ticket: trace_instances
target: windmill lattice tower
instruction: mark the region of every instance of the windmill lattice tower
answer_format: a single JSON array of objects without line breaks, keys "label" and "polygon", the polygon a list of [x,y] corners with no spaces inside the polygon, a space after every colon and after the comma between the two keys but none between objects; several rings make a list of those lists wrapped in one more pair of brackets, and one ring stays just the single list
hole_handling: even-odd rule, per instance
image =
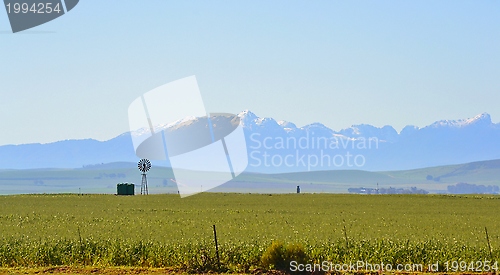
[{"label": "windmill lattice tower", "polygon": [[149,171],[151,167],[151,162],[147,159],[141,159],[138,163],[138,167],[139,169],[142,173],[141,191],[141,195],[148,195],[147,177],[146,175],[147,171]]}]

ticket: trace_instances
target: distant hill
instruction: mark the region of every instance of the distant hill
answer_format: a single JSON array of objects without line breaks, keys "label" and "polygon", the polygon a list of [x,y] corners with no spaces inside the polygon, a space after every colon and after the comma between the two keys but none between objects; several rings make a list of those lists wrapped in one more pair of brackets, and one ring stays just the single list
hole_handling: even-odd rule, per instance
[{"label": "distant hill", "polygon": [[[302,192],[311,193],[331,192],[336,193],[347,193],[348,188],[410,188],[415,187],[433,193],[447,193],[451,185],[461,186],[465,183],[469,184],[500,187],[500,159],[455,165],[433,167],[410,170],[374,172],[358,170],[341,170],[300,172],[276,174],[265,174],[246,172],[231,181],[211,191],[216,192],[267,193],[294,193],[297,185],[301,187]],[[95,165],[83,168],[73,169],[58,169],[0,170],[0,194],[39,193],[58,193],[62,192],[77,193],[116,193],[116,184],[122,182],[136,183],[137,191],[141,180],[141,175],[134,162],[125,163],[121,162]],[[177,193],[177,188],[172,170],[167,167],[153,166],[152,170],[148,173],[149,189],[151,193]]]},{"label": "distant hill", "polygon": [[46,168],[80,168],[87,165],[116,162],[136,162],[137,158],[133,149],[130,133],[126,133],[107,141],[99,141],[91,139],[77,140],[67,140],[44,144],[32,144],[10,145],[0,146],[0,169],[23,169]]}]

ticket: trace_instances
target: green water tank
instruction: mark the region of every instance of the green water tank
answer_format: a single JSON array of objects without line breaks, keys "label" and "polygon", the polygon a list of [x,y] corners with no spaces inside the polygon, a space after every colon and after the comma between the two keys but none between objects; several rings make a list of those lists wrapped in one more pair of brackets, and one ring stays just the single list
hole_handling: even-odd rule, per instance
[{"label": "green water tank", "polygon": [[117,184],[117,195],[135,195],[135,185],[131,183],[121,183]]},{"label": "green water tank", "polygon": [[135,185],[131,183],[128,183],[126,186],[126,191],[127,195],[135,195],[134,193],[135,189]]},{"label": "green water tank", "polygon": [[127,188],[126,184],[122,183],[118,183],[120,184],[117,184],[117,195],[127,195]]}]

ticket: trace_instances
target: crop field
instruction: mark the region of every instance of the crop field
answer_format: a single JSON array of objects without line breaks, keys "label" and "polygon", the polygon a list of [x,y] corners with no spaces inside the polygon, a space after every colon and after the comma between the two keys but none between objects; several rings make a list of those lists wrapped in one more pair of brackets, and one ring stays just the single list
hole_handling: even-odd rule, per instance
[{"label": "crop field", "polygon": [[[452,271],[480,271],[476,263],[493,263],[500,259],[500,224],[499,219],[500,197],[482,195],[460,196],[438,195],[356,195],[334,194],[259,194],[205,193],[182,199],[176,195],[127,196],[62,194],[58,195],[24,195],[0,196],[0,267],[27,267],[72,266],[169,268],[190,272],[250,272],[257,269],[287,269],[291,260],[299,262],[340,264],[361,261],[372,264],[422,264],[425,272],[431,264],[437,264],[441,272],[452,263],[474,263],[477,270],[447,270]],[[216,225],[220,259],[217,260],[212,226]]]}]

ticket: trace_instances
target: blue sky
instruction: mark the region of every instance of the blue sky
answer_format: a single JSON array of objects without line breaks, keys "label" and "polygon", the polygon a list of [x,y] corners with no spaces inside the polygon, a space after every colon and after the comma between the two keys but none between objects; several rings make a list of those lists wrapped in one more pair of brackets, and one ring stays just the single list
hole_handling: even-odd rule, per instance
[{"label": "blue sky", "polygon": [[467,118],[483,112],[490,113],[494,122],[500,122],[500,1],[194,1],[114,1],[82,0],[72,11],[58,19],[24,32],[12,34],[5,10],[0,11],[0,144],[42,143],[65,139],[94,138],[104,141],[128,130],[127,110],[130,103],[140,95],[158,86],[186,76],[196,75],[207,111],[237,113],[248,108],[258,115],[291,121],[300,126],[314,122],[321,122],[336,130],[364,122],[377,126],[392,125],[398,130],[408,124],[424,126],[437,120]]}]

